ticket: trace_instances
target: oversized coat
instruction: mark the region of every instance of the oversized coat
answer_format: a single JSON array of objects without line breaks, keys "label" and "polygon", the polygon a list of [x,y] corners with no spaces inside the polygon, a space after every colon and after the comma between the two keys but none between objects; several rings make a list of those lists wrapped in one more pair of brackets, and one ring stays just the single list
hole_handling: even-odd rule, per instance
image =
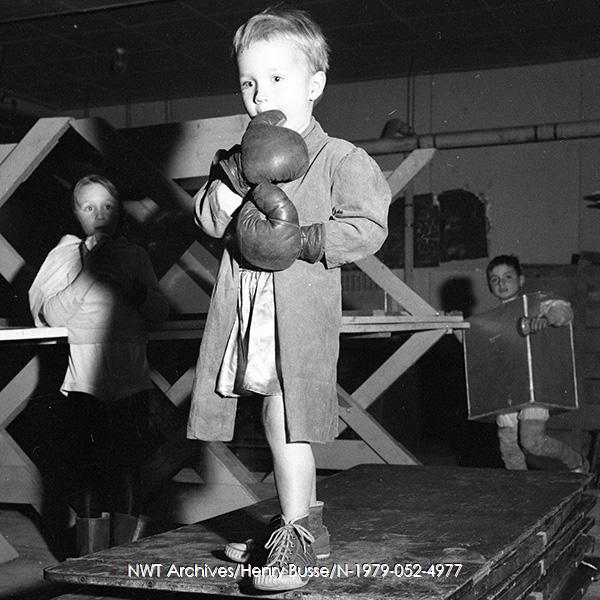
[{"label": "oversized coat", "polygon": [[[296,207],[301,225],[324,222],[325,238],[324,260],[313,265],[299,259],[286,270],[273,272],[277,335],[288,442],[324,442],[332,440],[337,436],[337,410],[336,376],[342,311],[340,266],[374,253],[380,248],[387,235],[387,215],[391,197],[390,189],[377,164],[367,153],[347,141],[329,137],[313,118],[303,135],[309,151],[310,167],[301,179],[281,185]],[[187,432],[188,438],[209,441],[230,441],[233,437],[237,399],[217,395],[215,386],[228,338],[235,320],[239,274],[238,254],[231,231],[235,226],[236,211],[232,218],[217,205],[214,192],[217,181],[209,181],[196,197],[196,223],[209,235],[228,239],[213,291],[205,329],[199,352]]]}]

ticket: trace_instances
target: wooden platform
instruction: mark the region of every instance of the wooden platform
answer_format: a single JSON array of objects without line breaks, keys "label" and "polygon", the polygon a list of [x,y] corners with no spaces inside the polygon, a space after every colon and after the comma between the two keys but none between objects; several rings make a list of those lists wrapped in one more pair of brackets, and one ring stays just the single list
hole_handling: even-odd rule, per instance
[{"label": "wooden platform", "polygon": [[[591,477],[564,472],[522,472],[500,470],[388,465],[361,465],[320,482],[319,497],[326,502],[325,519],[332,535],[332,557],[320,562],[322,576],[313,578],[304,589],[278,594],[259,594],[263,597],[320,599],[333,598],[375,599],[390,598],[420,599],[503,600],[523,598],[538,591],[537,600],[554,598],[591,545],[591,537],[586,535],[593,522],[588,514],[596,499],[584,491]],[[70,559],[44,571],[48,580],[76,584],[64,599],[112,597],[108,588],[104,597],[97,586],[119,588],[118,597],[133,597],[162,598],[167,590],[176,598],[187,593],[224,597],[256,596],[248,578],[235,573],[236,565],[223,558],[222,550],[227,540],[242,540],[260,531],[278,510],[277,500],[267,500],[219,517],[77,559]],[[81,593],[82,584],[95,586]]]}]

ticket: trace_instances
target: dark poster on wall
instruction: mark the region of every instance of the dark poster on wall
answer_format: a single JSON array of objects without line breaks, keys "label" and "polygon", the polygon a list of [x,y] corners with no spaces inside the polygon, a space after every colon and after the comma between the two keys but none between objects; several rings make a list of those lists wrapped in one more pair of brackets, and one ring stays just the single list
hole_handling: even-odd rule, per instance
[{"label": "dark poster on wall", "polygon": [[[430,267],[437,266],[442,262],[487,257],[487,223],[484,204],[477,196],[465,190],[451,190],[443,192],[437,196],[430,194],[415,195],[413,199],[414,207],[414,248],[413,253],[414,267]],[[405,210],[405,198],[398,198],[390,207],[388,219],[388,237],[377,255],[389,268],[404,268]]]},{"label": "dark poster on wall", "polygon": [[[414,195],[413,201],[414,207],[414,267],[438,266],[440,261],[440,230],[439,209],[432,194]],[[377,255],[389,268],[404,268],[405,211],[405,198],[398,198],[390,207],[388,219],[388,238]]]},{"label": "dark poster on wall", "polygon": [[487,222],[484,202],[473,193],[462,189],[444,191],[437,197],[440,211],[440,260],[444,262],[455,260],[461,260],[481,258],[488,256],[487,243]]}]

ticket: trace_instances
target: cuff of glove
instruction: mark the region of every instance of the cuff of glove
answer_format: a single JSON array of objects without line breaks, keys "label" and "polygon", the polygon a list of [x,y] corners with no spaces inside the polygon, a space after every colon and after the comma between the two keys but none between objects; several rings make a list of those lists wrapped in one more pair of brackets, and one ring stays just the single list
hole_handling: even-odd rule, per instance
[{"label": "cuff of glove", "polygon": [[216,154],[214,160],[220,167],[225,176],[224,183],[230,186],[233,191],[244,198],[250,189],[250,184],[244,179],[241,162],[241,155],[239,151],[235,152],[228,152],[220,149]]},{"label": "cuff of glove", "polygon": [[324,254],[325,246],[325,230],[322,223],[315,223],[307,226],[301,226],[300,230],[301,234],[301,250],[298,259],[311,263],[315,263],[321,260]]}]

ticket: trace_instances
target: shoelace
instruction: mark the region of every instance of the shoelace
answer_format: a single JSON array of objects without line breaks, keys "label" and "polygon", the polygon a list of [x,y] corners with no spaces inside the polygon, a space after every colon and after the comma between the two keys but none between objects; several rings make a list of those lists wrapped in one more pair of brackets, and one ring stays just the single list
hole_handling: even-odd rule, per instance
[{"label": "shoelace", "polygon": [[266,550],[274,550],[275,554],[272,558],[270,555],[267,566],[276,566],[287,565],[289,556],[294,544],[293,538],[294,534],[299,539],[305,552],[307,543],[314,543],[314,538],[310,532],[304,527],[296,523],[292,522],[285,524],[273,532],[265,545]]}]

